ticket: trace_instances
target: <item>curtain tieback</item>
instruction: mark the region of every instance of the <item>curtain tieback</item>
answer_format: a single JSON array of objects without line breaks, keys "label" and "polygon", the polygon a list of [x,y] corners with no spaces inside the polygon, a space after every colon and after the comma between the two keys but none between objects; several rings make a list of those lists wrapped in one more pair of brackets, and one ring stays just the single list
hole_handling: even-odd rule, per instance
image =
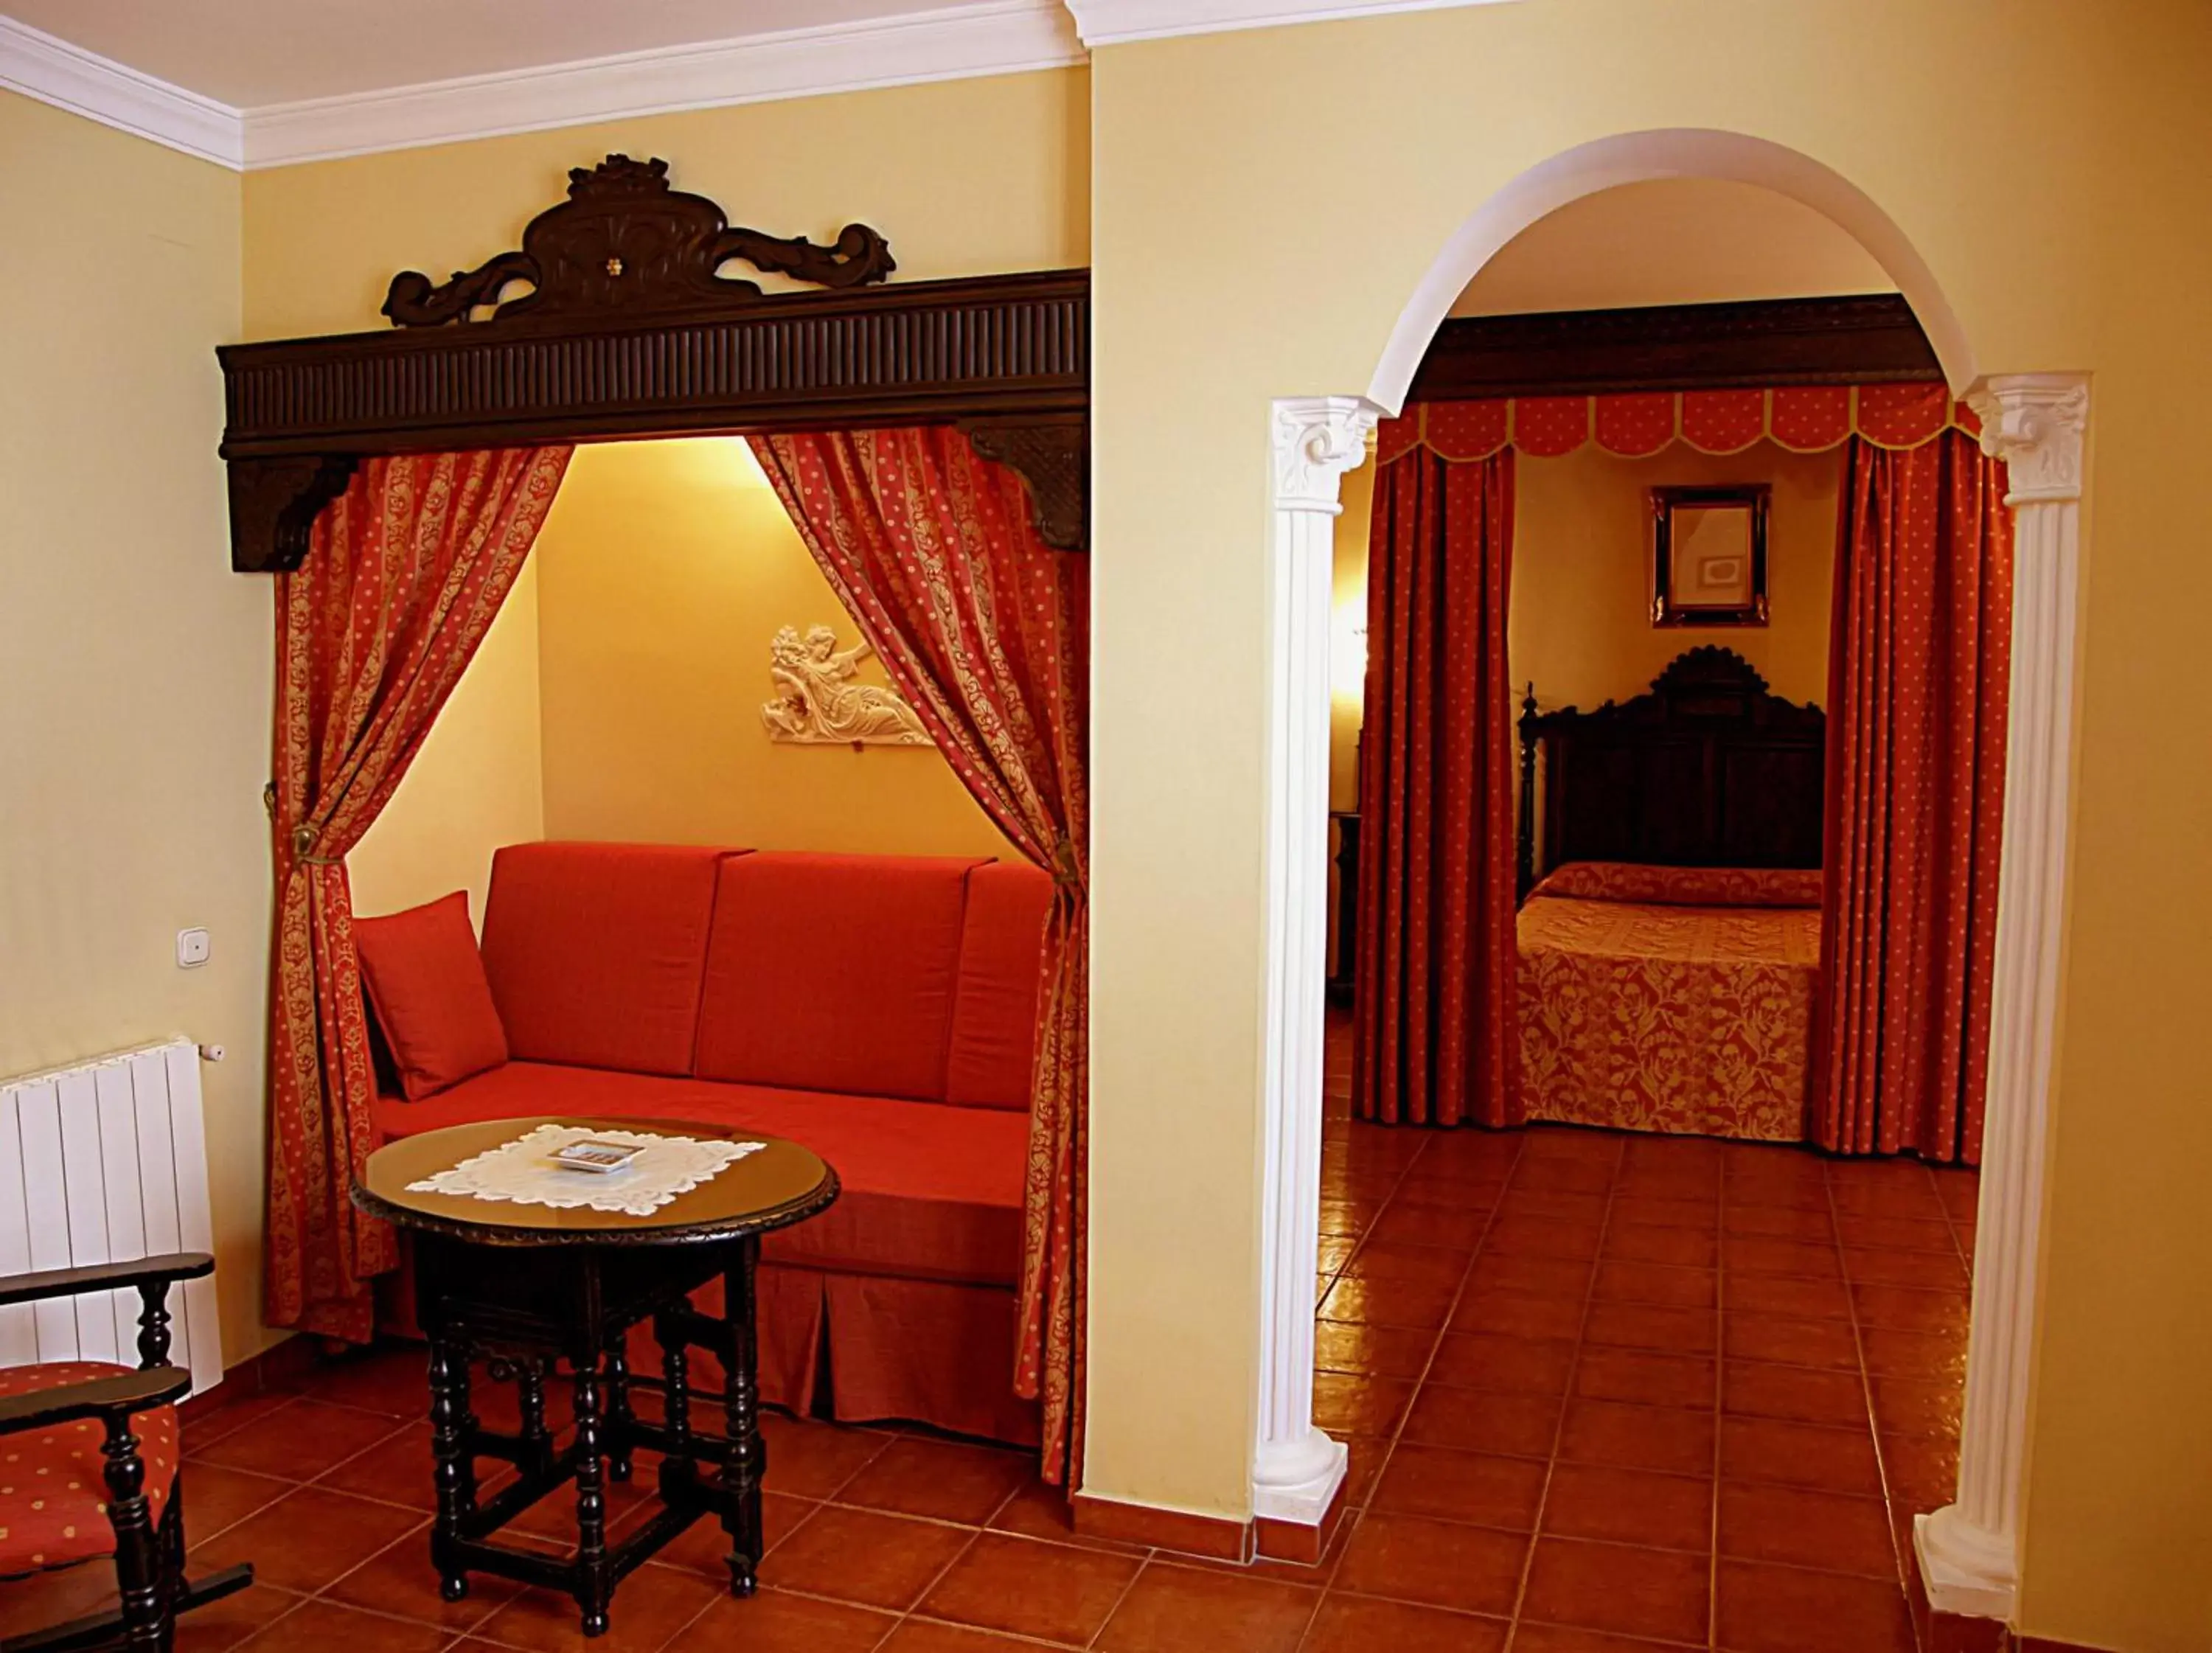
[{"label": "curtain tieback", "polygon": [[311,853],[319,837],[319,829],[310,824],[303,823],[294,828],[289,838],[295,865],[314,866],[343,866],[344,857],[316,856]]},{"label": "curtain tieback", "polygon": [[1064,839],[1057,843],[1054,852],[1051,872],[1056,884],[1079,896],[1087,896],[1087,886],[1079,868],[1072,841]]},{"label": "curtain tieback", "polygon": [[[295,865],[318,866],[343,866],[343,857],[317,857],[311,854],[319,835],[319,830],[305,822],[295,827],[289,837]],[[262,797],[264,809],[273,823],[276,818],[277,801],[276,784],[273,781],[264,784]]]}]

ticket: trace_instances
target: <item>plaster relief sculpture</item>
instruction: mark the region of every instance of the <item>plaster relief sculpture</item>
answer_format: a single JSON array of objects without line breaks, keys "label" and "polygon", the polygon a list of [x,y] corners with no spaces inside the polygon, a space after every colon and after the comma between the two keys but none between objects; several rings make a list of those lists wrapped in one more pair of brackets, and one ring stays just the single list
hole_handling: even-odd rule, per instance
[{"label": "plaster relief sculpture", "polygon": [[770,672],[778,696],[762,704],[761,714],[770,740],[795,744],[927,746],[933,744],[911,707],[891,688],[856,682],[859,662],[872,652],[865,641],[841,651],[831,627],[817,623],[802,635],[793,625],[781,628],[770,643]]}]

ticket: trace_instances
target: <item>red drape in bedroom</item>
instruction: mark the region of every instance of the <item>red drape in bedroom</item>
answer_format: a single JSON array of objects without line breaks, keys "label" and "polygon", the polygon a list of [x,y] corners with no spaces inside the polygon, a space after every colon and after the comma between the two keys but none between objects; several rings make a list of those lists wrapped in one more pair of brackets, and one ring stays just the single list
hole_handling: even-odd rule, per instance
[{"label": "red drape in bedroom", "polygon": [[369,1278],[397,1262],[391,1233],[353,1208],[350,1186],[375,1143],[371,1103],[375,1094],[344,859],[389,800],[519,574],[564,472],[571,449],[556,447],[370,458],[343,495],[318,517],[302,567],[276,580],[276,665],[270,811],[276,894],[271,976],[265,1311],[269,1323],[364,1341],[374,1327]]},{"label": "red drape in bedroom", "polygon": [[946,426],[755,437],[751,446],[813,556],[878,658],[971,793],[1022,854],[1054,875],[1057,889],[1047,940],[1049,985],[1040,1012],[1020,1296],[1017,1392],[1042,1402],[1042,1460],[1047,1480],[1073,1487],[1081,1461],[1087,1110],[1087,775],[1088,569],[1082,558],[1051,550],[1035,533],[1023,484],[1012,471],[979,457],[965,435]]},{"label": "red drape in bedroom", "polygon": [[1821,983],[1810,1138],[1824,1149],[1850,1153],[1912,1152],[1932,1160],[1978,1164],[1981,1150],[2003,787],[2013,544],[2004,465],[1952,428],[1918,447],[1891,451],[1855,436],[1849,446],[1839,512],[1832,638]]},{"label": "red drape in bedroom", "polygon": [[1498,1126],[1520,1122],[1516,995],[1512,714],[1506,628],[1514,517],[1512,450],[1462,464],[1419,445],[1382,464],[1376,479],[1370,548],[1358,913],[1353,1097],[1359,1116],[1381,1121]]}]

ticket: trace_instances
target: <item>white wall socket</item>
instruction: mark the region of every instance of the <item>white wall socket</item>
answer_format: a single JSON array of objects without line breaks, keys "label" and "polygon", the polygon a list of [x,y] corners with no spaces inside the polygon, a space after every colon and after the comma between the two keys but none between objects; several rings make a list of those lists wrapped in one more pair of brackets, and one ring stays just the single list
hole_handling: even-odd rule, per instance
[{"label": "white wall socket", "polygon": [[195,968],[207,963],[210,954],[210,937],[205,928],[194,927],[179,931],[176,937],[176,960],[179,968]]}]

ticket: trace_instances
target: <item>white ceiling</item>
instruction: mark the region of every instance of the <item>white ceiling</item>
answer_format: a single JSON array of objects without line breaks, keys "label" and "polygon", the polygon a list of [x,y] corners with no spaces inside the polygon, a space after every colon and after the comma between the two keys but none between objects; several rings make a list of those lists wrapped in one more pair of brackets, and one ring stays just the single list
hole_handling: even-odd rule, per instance
[{"label": "white ceiling", "polygon": [[798,29],[836,26],[953,9],[965,0],[0,0],[0,14],[204,97],[241,110]]},{"label": "white ceiling", "polygon": [[1577,200],[1533,224],[1498,252],[1462,292],[1451,313],[1472,315],[1638,307],[1894,291],[1897,285],[1857,241],[1825,216],[1793,199],[1753,185],[1707,179],[1674,179],[1618,186]]}]

